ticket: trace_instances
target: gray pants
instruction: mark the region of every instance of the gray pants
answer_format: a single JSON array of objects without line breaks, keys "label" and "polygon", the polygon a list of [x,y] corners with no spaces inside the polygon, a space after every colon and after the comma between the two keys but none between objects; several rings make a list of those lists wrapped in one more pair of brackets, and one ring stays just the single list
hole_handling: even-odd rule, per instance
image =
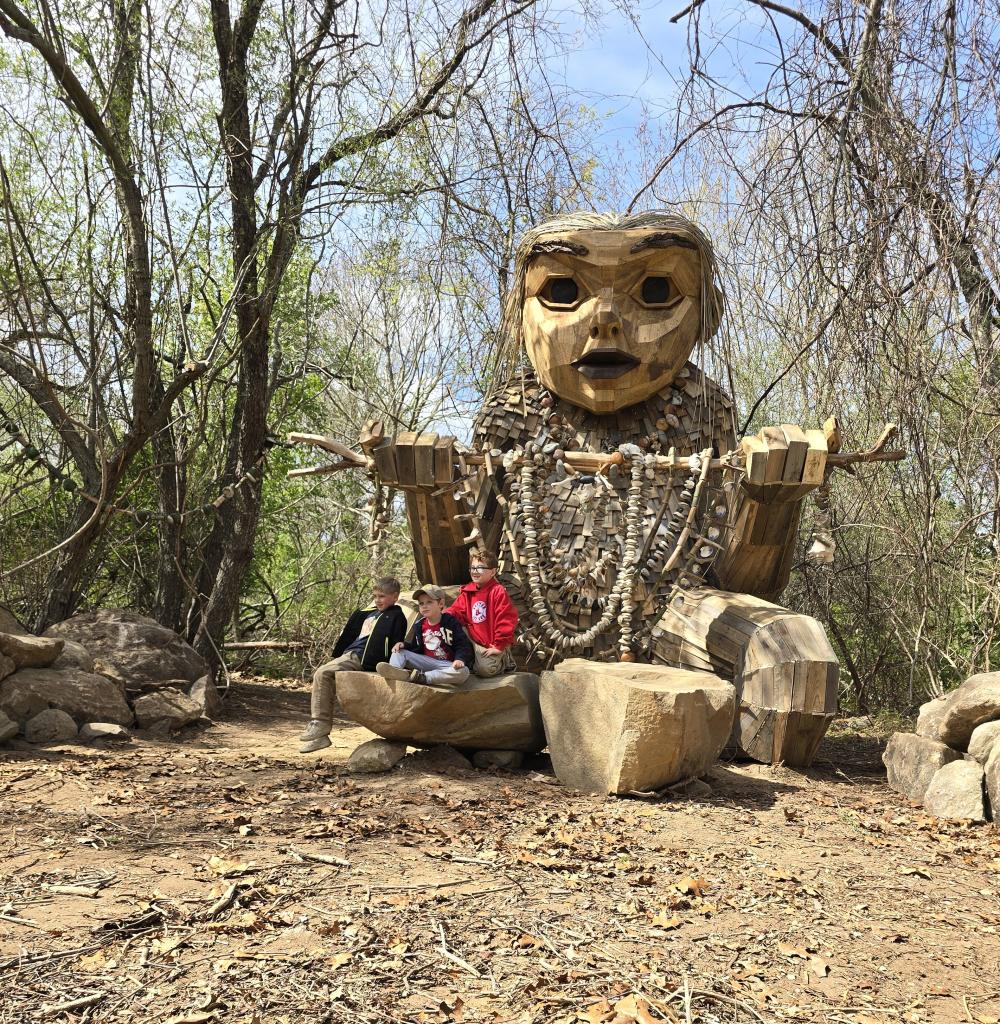
[{"label": "gray pants", "polygon": [[361,661],[355,653],[349,652],[318,667],[313,675],[311,706],[311,719],[332,723],[333,709],[336,691],[336,672],[341,671],[362,671]]},{"label": "gray pants", "polygon": [[454,668],[451,662],[404,650],[390,655],[390,664],[397,668],[416,669],[424,673],[428,684],[448,689],[456,689],[469,678],[470,671],[467,666],[460,669]]},{"label": "gray pants", "polygon": [[496,655],[485,655],[487,648],[473,641],[476,656],[473,671],[476,676],[482,678],[487,678],[514,671],[515,667],[514,661],[509,648]]}]

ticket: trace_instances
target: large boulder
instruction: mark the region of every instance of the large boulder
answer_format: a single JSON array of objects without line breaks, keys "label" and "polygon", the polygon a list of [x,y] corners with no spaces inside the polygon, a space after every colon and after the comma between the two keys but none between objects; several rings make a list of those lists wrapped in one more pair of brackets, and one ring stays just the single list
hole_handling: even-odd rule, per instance
[{"label": "large boulder", "polygon": [[714,674],[649,665],[593,662],[582,659],[569,659],[543,674],[540,693],[542,712],[554,770],[561,783],[569,787],[591,793],[623,793],[656,789],[676,781],[704,773],[716,759],[730,736],[735,710],[735,688]]},{"label": "large boulder", "polygon": [[24,668],[0,682],[0,709],[12,719],[22,724],[46,708],[57,708],[69,714],[77,724],[93,721],[102,721],[128,725],[133,721],[132,712],[116,685],[103,676],[72,669],[57,671],[46,668]]},{"label": "large boulder", "polygon": [[968,748],[969,755],[981,764],[986,764],[994,748],[1000,744],[1000,719],[977,726],[970,738]]},{"label": "large boulder", "polygon": [[965,759],[949,763],[936,772],[925,793],[923,803],[926,812],[937,817],[952,819],[966,819],[976,822],[983,822],[987,820],[984,790],[984,776],[983,765]]},{"label": "large boulder", "polygon": [[17,667],[13,660],[2,654],[0,654],[0,680],[4,679],[15,671],[16,671]]},{"label": "large boulder", "polygon": [[959,688],[948,695],[939,730],[939,739],[950,746],[965,751],[975,727],[987,722],[1000,719],[1000,672],[973,674]]},{"label": "large boulder", "polygon": [[67,713],[56,708],[49,708],[40,712],[25,723],[24,730],[25,739],[29,742],[38,744],[53,742],[71,742],[77,738],[78,730],[75,722]]},{"label": "large boulder", "polygon": [[27,634],[12,634],[0,632],[0,654],[13,662],[17,668],[40,668],[49,666],[61,655],[64,645],[61,639],[38,637]]},{"label": "large boulder", "polygon": [[201,704],[195,699],[175,689],[160,689],[136,699],[134,706],[136,721],[141,728],[152,728],[157,726],[172,731],[199,720],[203,711]]},{"label": "large boulder", "polygon": [[887,770],[888,782],[891,788],[915,802],[921,802],[928,786],[939,769],[952,762],[962,759],[962,754],[936,740],[910,733],[895,733],[890,739],[882,758]]},{"label": "large boulder", "polygon": [[538,701],[538,676],[527,673],[516,673],[485,679],[473,677],[459,690],[445,690],[398,680],[386,680],[377,675],[361,672],[342,672],[337,674],[337,695],[344,713],[353,720],[386,739],[405,741],[415,746],[442,744],[469,749],[503,749],[538,752],[546,745]]},{"label": "large boulder", "polygon": [[73,668],[89,673],[95,673],[95,663],[94,659],[83,645],[73,640],[65,640],[61,655],[52,663],[51,668],[58,671]]},{"label": "large boulder", "polygon": [[15,635],[30,635],[29,632],[6,607],[0,606],[0,632]]},{"label": "large boulder", "polygon": [[209,671],[204,659],[175,632],[160,625],[152,619],[127,610],[102,609],[77,615],[46,630],[45,636],[74,640],[83,645],[96,660],[109,666],[126,680],[129,690],[136,692],[152,689],[172,681],[186,688]]},{"label": "large boulder", "polygon": [[985,765],[985,784],[993,820],[1000,823],[1000,743],[993,745],[991,754]]},{"label": "large boulder", "polygon": [[941,723],[948,703],[948,696],[941,696],[928,701],[919,708],[918,717],[915,728],[915,733],[919,736],[938,741]]}]

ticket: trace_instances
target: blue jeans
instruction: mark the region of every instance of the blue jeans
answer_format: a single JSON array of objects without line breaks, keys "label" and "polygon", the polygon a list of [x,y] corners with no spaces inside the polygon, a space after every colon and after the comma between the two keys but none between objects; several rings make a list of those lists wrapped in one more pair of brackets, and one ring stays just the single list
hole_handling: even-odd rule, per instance
[{"label": "blue jeans", "polygon": [[397,668],[416,669],[424,673],[426,680],[429,685],[450,689],[456,689],[469,678],[470,671],[467,666],[460,669],[454,668],[452,662],[404,650],[390,655],[390,664]]}]

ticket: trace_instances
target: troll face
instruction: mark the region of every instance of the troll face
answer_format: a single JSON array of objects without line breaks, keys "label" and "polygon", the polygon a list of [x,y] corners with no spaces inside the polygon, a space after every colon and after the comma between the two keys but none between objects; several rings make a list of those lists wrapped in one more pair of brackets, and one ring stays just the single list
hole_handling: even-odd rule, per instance
[{"label": "troll face", "polygon": [[711,282],[711,251],[703,234],[680,218],[661,214],[661,222],[638,227],[623,226],[560,230],[558,221],[540,227],[530,234],[523,252],[523,285],[520,329],[526,353],[542,384],[561,398],[596,413],[611,413],[642,401],[669,384],[683,366],[698,340],[710,336],[717,326],[721,299]]}]

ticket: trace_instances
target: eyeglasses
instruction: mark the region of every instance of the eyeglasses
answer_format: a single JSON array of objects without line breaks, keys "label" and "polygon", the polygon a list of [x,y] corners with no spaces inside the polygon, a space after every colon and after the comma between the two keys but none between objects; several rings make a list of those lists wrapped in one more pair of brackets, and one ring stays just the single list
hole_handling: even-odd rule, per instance
[{"label": "eyeglasses", "polygon": [[491,567],[485,566],[475,565],[470,567],[470,573],[478,573],[491,570]]}]

